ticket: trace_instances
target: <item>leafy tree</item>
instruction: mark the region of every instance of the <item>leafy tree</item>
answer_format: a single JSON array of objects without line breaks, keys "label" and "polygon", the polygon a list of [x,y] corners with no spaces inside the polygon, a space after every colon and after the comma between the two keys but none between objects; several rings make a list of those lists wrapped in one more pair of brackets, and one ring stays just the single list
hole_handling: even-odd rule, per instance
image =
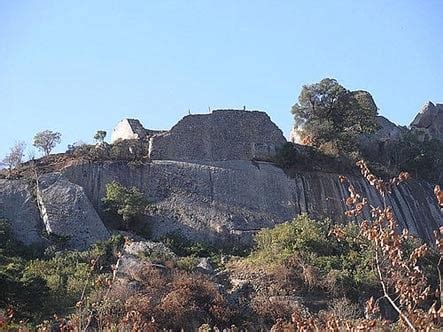
[{"label": "leafy tree", "polygon": [[49,130],[45,130],[45,131],[40,132],[35,135],[33,144],[34,146],[45,154],[45,156],[48,156],[55,146],[60,143],[61,139],[61,134],[58,132],[54,132]]},{"label": "leafy tree", "polygon": [[4,164],[10,169],[14,168],[20,165],[22,162],[24,156],[24,152],[26,145],[24,142],[17,142],[15,145],[10,148],[10,151],[1,162]]},{"label": "leafy tree", "polygon": [[94,138],[97,142],[101,144],[103,143],[105,138],[107,134],[107,132],[102,130],[98,130],[94,136]]},{"label": "leafy tree", "polygon": [[297,103],[292,107],[292,111],[295,121],[295,125],[302,139],[312,145],[332,154],[346,153],[357,152],[357,136],[363,133],[370,133],[375,131],[377,127],[376,118],[377,112],[377,108],[370,94],[364,91],[349,91],[342,86],[334,79],[326,78],[315,84],[303,86]]},{"label": "leafy tree", "polygon": [[147,200],[139,190],[135,187],[128,188],[115,181],[114,181],[106,185],[106,193],[103,199],[107,211],[118,214],[122,218],[124,223],[129,227],[129,223],[145,213],[145,209],[149,204]]}]

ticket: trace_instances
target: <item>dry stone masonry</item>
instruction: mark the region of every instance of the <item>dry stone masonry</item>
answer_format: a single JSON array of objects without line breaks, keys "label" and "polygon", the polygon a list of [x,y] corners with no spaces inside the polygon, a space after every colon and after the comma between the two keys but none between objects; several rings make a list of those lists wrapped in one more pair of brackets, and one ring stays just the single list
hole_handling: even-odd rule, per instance
[{"label": "dry stone masonry", "polygon": [[116,126],[113,131],[111,138],[111,142],[114,143],[120,140],[145,140],[154,135],[164,132],[159,130],[153,130],[145,129],[139,120],[135,119],[122,119]]},{"label": "dry stone masonry", "polygon": [[157,132],[144,129],[138,120],[125,119],[120,122],[114,130],[112,140],[125,139],[141,139],[149,142],[149,157],[153,160],[213,161],[228,160],[267,160],[274,156],[279,147],[286,142],[283,133],[271,120],[265,112],[240,110],[215,110],[209,114],[199,114],[186,116],[181,120],[168,132]]}]

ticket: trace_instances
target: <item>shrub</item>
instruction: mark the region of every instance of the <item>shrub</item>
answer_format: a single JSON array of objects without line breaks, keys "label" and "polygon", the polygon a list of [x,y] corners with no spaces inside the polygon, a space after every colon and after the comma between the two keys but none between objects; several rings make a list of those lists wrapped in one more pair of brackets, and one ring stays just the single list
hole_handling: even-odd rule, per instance
[{"label": "shrub", "polygon": [[177,259],[176,264],[178,268],[189,272],[195,271],[198,265],[198,259],[195,259],[197,258],[190,256],[186,256],[188,257],[182,257]]},{"label": "shrub", "polygon": [[84,286],[89,293],[93,286],[92,281],[87,282],[90,272],[90,267],[87,253],[71,252],[59,252],[52,258],[48,260],[39,259],[29,262],[26,267],[23,276],[29,278],[40,278],[44,280],[50,291],[50,296],[48,296],[48,300],[53,306],[54,313],[61,314],[66,314],[70,312],[65,309],[72,306],[81,296]]},{"label": "shrub", "polygon": [[116,256],[123,243],[123,237],[114,235],[110,240],[94,245],[89,251],[81,252],[73,251],[57,252],[48,258],[43,255],[41,248],[29,247],[23,245],[14,240],[7,221],[0,221],[0,311],[10,310],[13,314],[11,324],[23,319],[33,325],[51,317],[55,314],[60,315],[68,315],[74,311],[75,304],[81,297],[89,294],[96,286],[94,280],[95,276],[102,275],[111,271],[110,265],[116,263]]},{"label": "shrub", "polygon": [[347,295],[354,299],[366,292],[370,293],[374,291],[376,283],[376,278],[371,268],[371,256],[369,248],[366,244],[355,241],[358,230],[356,225],[349,224],[345,227],[347,231],[347,237],[339,240],[329,235],[334,226],[330,220],[318,221],[311,219],[305,214],[299,216],[292,222],[279,225],[273,228],[260,231],[255,238],[256,244],[252,254],[243,260],[254,267],[278,271],[277,267],[284,266],[302,282],[307,290],[318,289],[326,290],[330,293],[340,295]]},{"label": "shrub", "polygon": [[201,275],[195,274],[177,273],[174,277],[171,283],[170,289],[159,305],[158,308],[164,320],[166,328],[181,329],[189,330],[194,329],[204,322],[209,322],[215,325],[227,326],[231,318],[232,314],[228,308],[228,304],[213,282]]},{"label": "shrub", "polygon": [[135,187],[128,188],[115,181],[107,183],[105,196],[102,200],[105,206],[105,210],[121,217],[126,228],[130,227],[131,222],[133,222],[138,218],[145,214],[146,209],[149,205],[149,202],[139,190]]}]

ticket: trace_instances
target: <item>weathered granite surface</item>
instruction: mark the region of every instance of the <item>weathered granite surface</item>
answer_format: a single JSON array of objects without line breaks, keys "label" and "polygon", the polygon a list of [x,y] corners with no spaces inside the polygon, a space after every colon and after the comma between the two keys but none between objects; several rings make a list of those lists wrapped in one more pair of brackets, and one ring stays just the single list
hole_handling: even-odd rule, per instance
[{"label": "weathered granite surface", "polygon": [[[41,233],[45,226],[47,232],[69,237],[65,247],[83,249],[97,241],[106,239],[109,235],[99,215],[103,216],[101,202],[107,183],[116,180],[127,186],[136,186],[156,205],[147,219],[154,240],[167,234],[178,231],[188,238],[209,242],[219,246],[250,243],[252,236],[257,230],[290,220],[299,213],[307,212],[315,216],[330,216],[337,220],[344,219],[346,187],[338,181],[338,174],[315,172],[299,172],[290,177],[281,169],[270,163],[240,160],[196,163],[177,161],[156,160],[149,163],[133,165],[124,161],[92,162],[78,162],[66,167],[61,173],[51,173],[41,176],[38,189],[39,207],[26,180],[0,180],[0,216],[10,220],[15,237],[27,244],[44,242]],[[433,188],[427,183],[412,180],[400,185],[388,198],[387,203],[393,206],[394,212],[401,226],[429,241],[434,230],[443,225],[443,216],[438,208],[433,195]],[[351,182],[374,205],[382,204],[380,197],[362,178],[350,177]]]},{"label": "weathered granite surface", "polygon": [[228,110],[215,110],[210,114],[199,114],[186,116],[175,125],[169,132],[153,136],[150,140],[150,159],[193,161],[191,160],[238,160],[267,159],[275,154],[276,149],[286,142],[282,132],[271,120],[267,113],[256,111]]},{"label": "weathered granite surface", "polygon": [[8,180],[0,179],[0,219],[5,219],[10,223],[12,232],[15,238],[25,244],[43,244],[45,241],[42,236],[44,225],[40,218],[39,211],[35,203],[32,186],[30,183],[22,180]]},{"label": "weathered granite surface", "polygon": [[85,193],[82,187],[71,182],[59,173],[49,173],[40,177],[37,192],[37,201],[40,209],[40,213],[48,233],[66,237],[66,247],[74,249],[85,249],[95,242],[107,239],[110,235]]},{"label": "weathered granite surface", "polygon": [[379,127],[374,133],[361,135],[359,139],[359,146],[364,155],[371,160],[388,159],[392,152],[390,148],[402,138],[409,130],[405,127],[399,126],[390,121],[386,118],[382,116],[377,116],[376,120]]},{"label": "weathered granite surface", "polygon": [[412,130],[419,134],[422,139],[428,139],[432,138],[437,139],[443,142],[443,104],[434,104],[431,102],[427,102],[424,106],[421,111],[417,115],[412,122],[410,126]]},{"label": "weathered granite surface", "polygon": [[[244,161],[227,161],[195,163],[157,160],[137,167],[132,167],[124,162],[85,163],[66,168],[63,172],[68,179],[82,187],[94,206],[100,211],[106,184],[115,179],[126,186],[136,186],[157,206],[150,219],[153,238],[158,238],[170,232],[179,231],[190,238],[217,243],[232,241],[240,243],[249,242],[253,233],[259,229],[287,221],[302,212],[318,215],[330,216],[337,219],[344,219],[343,214],[345,210],[343,199],[347,193],[346,187],[339,182],[337,174],[310,172],[301,172],[290,178],[279,168],[269,163]],[[432,231],[443,225],[443,217],[436,205],[431,186],[426,183],[412,180],[402,184],[388,198],[388,203],[392,205],[400,225],[427,240],[432,239]],[[372,204],[382,204],[381,199],[375,191],[362,178],[350,177],[351,181],[358,190],[367,196]]]}]

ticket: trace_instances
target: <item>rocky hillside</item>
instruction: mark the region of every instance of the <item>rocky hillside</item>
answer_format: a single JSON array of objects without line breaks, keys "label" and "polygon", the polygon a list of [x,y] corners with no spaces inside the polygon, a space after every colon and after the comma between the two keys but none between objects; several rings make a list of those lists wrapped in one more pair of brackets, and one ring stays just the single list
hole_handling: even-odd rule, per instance
[{"label": "rocky hillside", "polygon": [[[26,244],[58,242],[68,248],[83,249],[98,241],[107,239],[117,226],[106,212],[102,202],[107,184],[115,181],[128,188],[135,186],[152,204],[140,227],[155,240],[170,234],[179,234],[187,238],[223,246],[241,246],[250,244],[252,237],[258,230],[288,221],[305,211],[314,217],[327,216],[336,221],[343,221],[346,208],[344,201],[348,190],[338,179],[339,175],[348,175],[355,188],[374,205],[381,205],[381,197],[359,176],[346,169],[342,172],[334,169],[332,161],[324,167],[297,167],[316,162],[301,148],[295,152],[293,164],[295,171],[286,172],[275,163],[258,160],[275,160],[276,152],[286,143],[282,133],[265,113],[256,111],[232,110],[219,110],[207,115],[188,115],[169,131],[146,136],[146,140],[118,141],[111,145],[85,146],[66,154],[42,159],[26,165],[13,176],[5,173],[0,182],[0,218],[9,221],[16,238]],[[400,225],[428,242],[432,239],[432,232],[443,224],[443,216],[435,205],[432,185],[424,181],[412,180],[394,189],[387,199]],[[385,126],[365,141],[370,145],[387,136],[393,138],[393,131]]]},{"label": "rocky hillside", "polygon": [[[15,180],[0,180],[0,209],[2,217],[10,221],[16,237],[26,243],[44,242],[42,231],[67,238],[68,247],[82,249],[97,241],[107,238],[110,234],[105,225],[109,225],[101,201],[104,196],[106,185],[112,181],[117,181],[125,186],[138,188],[156,206],[146,218],[153,238],[157,239],[167,234],[178,232],[191,239],[221,244],[247,244],[257,230],[290,220],[295,216],[303,212],[318,216],[329,216],[336,220],[344,220],[346,188],[338,179],[339,174],[310,171],[301,171],[289,176],[280,168],[271,163],[241,160],[212,162],[154,161],[136,164],[125,161],[79,161],[72,163],[58,171],[42,175],[37,184],[24,178]],[[412,180],[400,185],[387,199],[393,208],[400,225],[426,240],[431,240],[432,231],[443,225],[443,217],[435,203],[431,184]],[[381,198],[362,178],[350,176],[351,180],[356,188],[374,204],[381,204]]]}]

